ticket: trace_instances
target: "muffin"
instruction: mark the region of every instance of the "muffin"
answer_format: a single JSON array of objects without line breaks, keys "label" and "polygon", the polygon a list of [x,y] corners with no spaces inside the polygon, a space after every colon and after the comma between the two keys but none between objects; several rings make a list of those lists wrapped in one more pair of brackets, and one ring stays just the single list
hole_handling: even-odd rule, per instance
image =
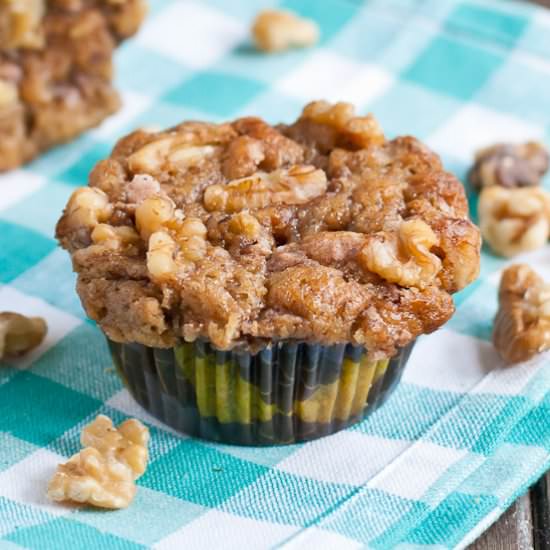
[{"label": "muffin", "polygon": [[117,0],[24,0],[16,2],[0,0],[0,171],[16,167],[56,144],[72,139],[83,131],[98,124],[119,107],[119,98],[111,83],[113,50],[118,42],[131,35],[138,29],[145,12],[144,0],[131,0],[124,2]]},{"label": "muffin", "polygon": [[480,234],[470,221],[462,183],[444,170],[438,157],[412,136],[387,140],[373,116],[358,117],[350,104],[318,101],[307,105],[294,124],[273,126],[253,116],[219,124],[190,121],[156,134],[138,130],[118,142],[109,158],[98,163],[90,175],[89,186],[74,191],[57,226],[57,239],[70,253],[78,276],[77,291],[89,316],[97,322],[107,337],[117,369],[138,402],[167,423],[187,433],[221,441],[245,444],[291,443],[331,433],[361,419],[382,402],[399,379],[416,337],[435,330],[449,319],[455,309],[451,295],[475,279],[479,271]]}]

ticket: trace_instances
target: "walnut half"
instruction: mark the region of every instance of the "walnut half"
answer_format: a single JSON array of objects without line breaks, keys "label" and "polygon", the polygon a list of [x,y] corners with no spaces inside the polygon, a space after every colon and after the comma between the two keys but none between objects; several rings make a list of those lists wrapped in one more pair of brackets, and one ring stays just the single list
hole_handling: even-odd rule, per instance
[{"label": "walnut half", "polygon": [[535,142],[528,142],[524,144],[498,144],[482,149],[476,153],[475,163],[468,174],[469,181],[476,189],[497,185],[509,188],[539,185],[542,177],[548,169],[550,158],[549,153],[542,144]]},{"label": "walnut half", "polygon": [[384,279],[404,287],[411,287],[424,288],[432,284],[442,267],[441,259],[429,250],[438,244],[438,239],[430,226],[420,219],[412,219],[402,222],[397,233],[381,232],[366,237],[366,243],[358,255],[358,263],[367,270],[377,274]]},{"label": "walnut half", "polygon": [[7,357],[16,357],[28,352],[38,346],[43,340],[47,332],[47,326],[45,320],[39,317],[27,317],[18,313],[8,312],[0,312],[0,359]]},{"label": "walnut half", "polygon": [[526,188],[508,189],[498,186],[491,186],[482,190],[478,206],[478,211],[482,235],[494,252],[506,257],[510,257],[520,253],[540,248],[547,242],[550,232],[550,197],[547,192],[539,188]]},{"label": "walnut half", "polygon": [[525,361],[543,351],[550,349],[550,284],[545,283],[527,264],[517,264],[511,266],[504,271],[501,279],[499,291],[499,308],[494,322],[493,341],[495,347],[503,359],[510,363]]},{"label": "walnut half", "polygon": [[81,435],[81,443],[85,448],[70,458],[65,464],[61,464],[49,483],[47,495],[53,501],[70,501],[89,504],[96,507],[115,509],[125,508],[130,504],[136,492],[135,480],[144,473],[148,458],[149,431],[142,423],[135,419],[126,420],[116,428],[108,417],[100,414],[93,422],[85,427]]},{"label": "walnut half", "polygon": [[302,18],[290,11],[276,10],[266,10],[259,13],[254,22],[252,28],[252,33],[255,44],[258,49],[266,52],[272,52],[285,50],[294,47],[305,47],[314,45],[319,40],[319,27],[315,22],[309,19]]}]

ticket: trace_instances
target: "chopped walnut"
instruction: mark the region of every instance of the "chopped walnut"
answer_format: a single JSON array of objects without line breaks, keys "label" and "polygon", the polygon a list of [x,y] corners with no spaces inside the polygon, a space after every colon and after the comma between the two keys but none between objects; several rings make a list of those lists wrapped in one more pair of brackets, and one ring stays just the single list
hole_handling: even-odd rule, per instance
[{"label": "chopped walnut", "polygon": [[136,208],[135,215],[137,229],[144,240],[148,240],[152,234],[162,228],[165,224],[174,219],[175,211],[175,205],[172,200],[166,197],[154,196],[145,200]]},{"label": "chopped walnut", "polygon": [[314,45],[319,40],[319,27],[313,20],[299,17],[294,12],[279,10],[266,10],[259,13],[254,22],[252,28],[252,35],[257,48],[266,52],[273,52],[280,51],[295,47],[306,47]]},{"label": "chopped walnut", "polygon": [[314,101],[305,106],[299,120],[306,120],[333,128],[340,136],[339,141],[343,147],[351,145],[355,148],[360,148],[383,143],[385,138],[381,127],[373,115],[369,114],[365,116],[356,116],[355,108],[352,104],[344,102],[340,102],[333,104],[326,101]]},{"label": "chopped walnut", "polygon": [[491,186],[482,190],[479,201],[478,210],[481,233],[494,252],[506,257],[510,257],[520,253],[540,248],[547,242],[550,232],[550,196],[540,188],[508,189],[498,186]]},{"label": "chopped walnut", "polygon": [[92,232],[91,235],[92,242],[96,245],[105,250],[120,250],[132,247],[136,248],[140,242],[140,237],[133,227],[127,226],[112,226],[108,224],[101,223],[96,226]]},{"label": "chopped walnut", "polygon": [[251,176],[231,181],[225,185],[216,184],[208,187],[204,194],[204,205],[208,211],[217,210],[227,212],[237,212],[246,208],[260,208],[280,204],[303,204],[324,193],[327,187],[327,180],[324,171],[308,165],[297,165],[287,169],[279,169],[270,173],[258,172]]},{"label": "chopped walnut", "polygon": [[532,186],[539,185],[542,177],[548,170],[550,158],[547,150],[542,144],[535,142],[528,142],[520,145],[508,144],[498,144],[479,150],[476,154],[475,163],[469,173],[469,181],[476,189],[497,185],[510,188]]},{"label": "chopped walnut", "polygon": [[135,419],[126,420],[116,428],[108,417],[100,414],[93,422],[84,428],[81,437],[81,443],[84,449],[71,457],[67,463],[61,464],[49,484],[47,495],[52,500],[61,502],[70,501],[89,504],[96,507],[118,509],[127,507],[135,496],[136,489],[135,480],[144,473],[148,458],[149,431],[142,423]]},{"label": "chopped walnut", "polygon": [[442,267],[441,260],[429,250],[438,244],[438,238],[428,224],[419,219],[411,219],[401,223],[398,233],[390,233],[382,232],[367,236],[365,245],[358,255],[358,262],[367,270],[377,274],[384,279],[404,287],[414,286],[422,289],[432,284]]},{"label": "chopped walnut", "polygon": [[148,143],[128,157],[127,161],[129,169],[135,174],[140,173],[158,173],[171,167],[181,169],[195,165],[204,159],[207,159],[220,151],[220,147],[214,145],[206,144],[197,145],[194,141],[194,136],[188,133],[170,135]]},{"label": "chopped walnut", "polygon": [[147,269],[153,279],[161,281],[166,279],[173,278],[177,273],[177,265],[175,260],[175,256],[177,252],[177,245],[168,232],[164,231],[157,231],[150,236],[148,245],[147,260]]},{"label": "chopped walnut", "polygon": [[18,101],[18,88],[16,84],[8,80],[0,79],[0,109],[4,109],[16,105]]},{"label": "chopped walnut", "polygon": [[43,47],[44,43],[44,35],[41,23],[45,13],[45,0],[18,0],[16,1],[8,1],[6,7],[8,11],[8,35],[4,37],[5,43],[1,45],[10,48],[20,48],[35,49]]},{"label": "chopped walnut", "polygon": [[544,282],[529,266],[522,264],[517,264],[511,266],[504,271],[501,280],[499,292],[499,308],[494,323],[493,340],[495,347],[504,360],[511,363],[524,361],[543,351],[550,349],[550,284]]},{"label": "chopped walnut", "polygon": [[206,235],[207,229],[199,218],[190,218],[181,221],[177,220],[167,224],[172,230],[165,229],[157,231],[150,236],[147,255],[147,267],[152,279],[160,281],[176,277],[192,264],[200,260],[206,255],[207,247]]},{"label": "chopped walnut", "polygon": [[39,317],[28,317],[17,313],[9,312],[0,312],[0,359],[4,358],[15,357],[25,354],[38,346],[43,341],[47,331],[47,326],[45,320]]},{"label": "chopped walnut", "polygon": [[82,227],[93,228],[99,223],[107,221],[112,213],[112,206],[107,195],[98,188],[85,187],[76,190],[70,197],[67,207],[67,222],[69,227],[77,228]]}]

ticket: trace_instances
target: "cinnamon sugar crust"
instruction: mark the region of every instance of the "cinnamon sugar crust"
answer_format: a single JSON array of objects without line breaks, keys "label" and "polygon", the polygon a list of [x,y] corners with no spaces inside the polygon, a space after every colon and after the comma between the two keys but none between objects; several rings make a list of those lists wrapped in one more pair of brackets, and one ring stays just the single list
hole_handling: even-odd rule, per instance
[{"label": "cinnamon sugar crust", "polygon": [[273,340],[292,339],[329,344],[349,342],[366,346],[374,355],[389,356],[421,334],[434,331],[449,319],[454,310],[451,294],[465,287],[478,276],[481,235],[470,221],[462,184],[442,167],[439,157],[412,136],[386,140],[373,116],[357,117],[351,104],[316,102],[307,105],[296,123],[273,127],[257,117],[220,124],[186,122],[160,133],[137,131],[119,141],[109,158],[99,162],[91,174],[89,185],[74,192],[57,227],[57,239],[71,254],[78,281],[78,292],[88,313],[114,341],[134,341],[153,347],[169,347],[184,339],[207,338],[221,350],[240,346],[252,349]]}]

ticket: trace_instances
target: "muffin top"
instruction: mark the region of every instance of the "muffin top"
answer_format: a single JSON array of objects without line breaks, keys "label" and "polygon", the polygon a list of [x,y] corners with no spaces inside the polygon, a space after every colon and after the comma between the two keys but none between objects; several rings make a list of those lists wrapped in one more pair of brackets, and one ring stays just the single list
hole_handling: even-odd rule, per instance
[{"label": "muffin top", "polygon": [[155,347],[170,347],[182,340],[208,339],[220,350],[242,346],[251,351],[274,340],[294,339],[328,345],[347,342],[366,346],[374,357],[389,356],[421,334],[430,332],[442,325],[454,312],[451,294],[465,287],[479,274],[480,236],[477,227],[469,221],[467,203],[461,182],[444,170],[438,157],[412,136],[387,140],[373,116],[358,117],[351,104],[319,101],[308,104],[294,124],[272,126],[258,118],[242,118],[229,123],[186,122],[158,134],[139,130],[120,140],[109,158],[98,163],[90,175],[89,186],[75,190],[57,226],[58,241],[70,252],[78,279],[77,290],[87,312],[115,342],[136,342]]}]

